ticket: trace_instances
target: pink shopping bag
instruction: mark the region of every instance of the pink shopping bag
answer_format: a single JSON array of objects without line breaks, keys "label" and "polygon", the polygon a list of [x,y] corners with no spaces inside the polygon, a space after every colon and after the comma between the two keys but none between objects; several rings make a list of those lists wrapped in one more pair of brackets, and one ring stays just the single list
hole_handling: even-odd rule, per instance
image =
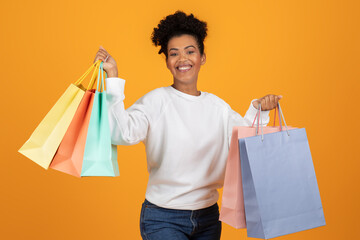
[{"label": "pink shopping bag", "polygon": [[[254,125],[255,121],[261,110],[260,110],[256,116],[253,123],[251,127],[245,127],[239,126],[233,128],[231,141],[229,151],[226,168],[223,190],[222,201],[221,206],[220,215],[219,219],[223,222],[237,229],[242,228],[246,228],[245,214],[243,194],[242,178],[241,171],[240,161],[239,144],[238,139],[254,136],[256,135],[257,128]],[[279,112],[280,126],[275,126],[276,112],[275,108],[274,126],[270,127],[263,127],[263,133],[265,134],[282,131],[286,129],[282,129],[280,110]],[[288,129],[295,129],[292,127],[288,127]]]}]

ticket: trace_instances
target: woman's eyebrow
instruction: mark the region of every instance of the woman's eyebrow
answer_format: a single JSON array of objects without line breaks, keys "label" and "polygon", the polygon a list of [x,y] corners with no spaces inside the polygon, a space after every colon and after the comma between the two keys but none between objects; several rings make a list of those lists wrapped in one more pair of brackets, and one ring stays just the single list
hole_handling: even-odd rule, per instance
[{"label": "woman's eyebrow", "polygon": [[190,48],[191,47],[196,48],[192,45],[190,45],[184,48],[185,49]]},{"label": "woman's eyebrow", "polygon": [[[195,48],[195,46],[191,45],[187,46],[183,49],[185,49],[192,47]],[[169,51],[173,50],[177,50],[176,51],[180,49],[177,48],[173,48],[169,49]]]}]

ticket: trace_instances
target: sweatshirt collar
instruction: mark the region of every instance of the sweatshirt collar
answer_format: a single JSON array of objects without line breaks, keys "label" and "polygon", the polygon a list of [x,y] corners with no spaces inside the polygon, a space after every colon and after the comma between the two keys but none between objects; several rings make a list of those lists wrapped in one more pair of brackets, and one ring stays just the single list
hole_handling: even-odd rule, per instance
[{"label": "sweatshirt collar", "polygon": [[171,86],[166,87],[172,92],[177,95],[186,99],[195,101],[199,100],[203,98],[205,94],[204,92],[200,91],[200,95],[198,96],[191,95],[180,91]]}]

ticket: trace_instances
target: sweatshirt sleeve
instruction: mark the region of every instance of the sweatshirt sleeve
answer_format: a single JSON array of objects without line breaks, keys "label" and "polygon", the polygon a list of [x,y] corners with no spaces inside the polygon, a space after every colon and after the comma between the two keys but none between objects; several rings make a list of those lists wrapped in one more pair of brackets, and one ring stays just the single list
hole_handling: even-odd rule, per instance
[{"label": "sweatshirt sleeve", "polygon": [[140,99],[134,104],[129,108],[125,110],[124,103],[125,96],[124,93],[125,80],[118,78],[107,78],[106,81],[108,110],[109,122],[110,127],[112,144],[117,145],[131,145],[136,144],[146,139],[147,134],[149,126],[149,117],[147,113],[150,106],[146,106],[146,105],[142,98]]},{"label": "sweatshirt sleeve", "polygon": [[[228,137],[229,143],[230,145],[231,136],[233,127],[238,126],[251,126],[254,121],[256,115],[258,111],[252,104],[256,99],[252,100],[248,110],[243,118],[241,115],[230,108],[229,112],[228,121]],[[261,111],[261,119],[258,120],[260,125],[262,119],[262,126],[266,126],[269,122],[269,112],[271,111]]]}]

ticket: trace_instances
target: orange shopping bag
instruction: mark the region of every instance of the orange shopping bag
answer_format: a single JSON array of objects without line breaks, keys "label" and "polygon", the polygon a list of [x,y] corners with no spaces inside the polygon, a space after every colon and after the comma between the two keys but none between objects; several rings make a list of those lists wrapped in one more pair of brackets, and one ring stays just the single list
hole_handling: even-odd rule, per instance
[{"label": "orange shopping bag", "polygon": [[[239,143],[238,139],[249,137],[257,135],[257,129],[254,125],[256,119],[259,115],[261,110],[260,109],[255,118],[251,127],[243,127],[239,126],[233,128],[231,141],[229,151],[227,162],[224,182],[220,215],[219,219],[222,221],[235,228],[246,228],[245,214],[243,194],[243,190],[240,160]],[[282,126],[281,121],[280,110],[278,115],[280,120],[280,126],[275,126],[276,114],[276,109],[280,109],[278,106],[275,110],[274,121],[274,125],[271,127],[263,127],[263,133],[265,134],[282,131]],[[292,127],[288,127],[288,129],[295,129]]]},{"label": "orange shopping bag", "polygon": [[75,114],[55,155],[54,158],[49,167],[56,170],[78,177],[80,177],[87,135],[87,132],[90,119],[95,91],[93,88],[99,67],[101,61],[97,62],[90,82],[82,100]]}]

